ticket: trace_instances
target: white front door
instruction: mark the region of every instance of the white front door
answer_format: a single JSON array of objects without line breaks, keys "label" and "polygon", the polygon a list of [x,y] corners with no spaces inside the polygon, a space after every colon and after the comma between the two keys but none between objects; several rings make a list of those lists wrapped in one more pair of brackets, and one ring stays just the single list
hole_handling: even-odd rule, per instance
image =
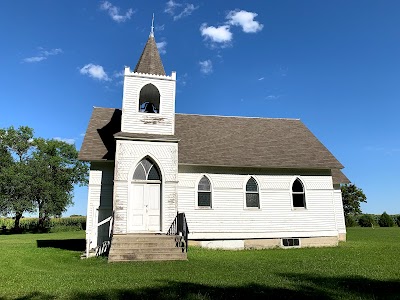
[{"label": "white front door", "polygon": [[134,183],[133,188],[132,199],[130,199],[131,203],[131,208],[128,212],[129,215],[128,220],[128,232],[139,232],[143,231],[156,232],[160,231],[160,184],[140,183]]}]

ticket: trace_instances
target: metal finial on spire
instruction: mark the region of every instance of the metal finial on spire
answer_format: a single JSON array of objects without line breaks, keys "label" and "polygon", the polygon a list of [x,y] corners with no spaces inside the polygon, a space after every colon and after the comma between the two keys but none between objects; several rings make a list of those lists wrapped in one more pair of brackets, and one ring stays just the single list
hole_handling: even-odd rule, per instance
[{"label": "metal finial on spire", "polygon": [[150,36],[153,37],[154,37],[154,14],[153,12],[152,21],[151,29]]}]

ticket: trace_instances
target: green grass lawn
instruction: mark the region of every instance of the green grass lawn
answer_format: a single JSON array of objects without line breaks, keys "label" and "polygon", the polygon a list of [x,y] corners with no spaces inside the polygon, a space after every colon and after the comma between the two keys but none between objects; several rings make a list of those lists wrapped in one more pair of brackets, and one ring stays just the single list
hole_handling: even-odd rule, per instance
[{"label": "green grass lawn", "polygon": [[[275,298],[286,299],[312,298],[317,299],[400,299],[400,228],[349,228],[348,233],[348,241],[335,248],[281,249],[245,251],[226,251],[191,248],[188,253],[189,261],[165,262],[137,262],[108,264],[106,259],[98,258],[83,260],[79,258],[82,251],[76,250],[82,247],[83,232],[74,232],[42,234],[0,235],[0,299],[142,299],[271,299]],[[59,240],[69,239],[66,243]]]}]

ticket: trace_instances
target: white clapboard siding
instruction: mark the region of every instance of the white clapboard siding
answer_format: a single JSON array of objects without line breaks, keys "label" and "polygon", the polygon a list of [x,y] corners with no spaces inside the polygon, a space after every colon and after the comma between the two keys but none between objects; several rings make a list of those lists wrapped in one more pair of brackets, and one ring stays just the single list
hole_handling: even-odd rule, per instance
[{"label": "white clapboard siding", "polygon": [[166,182],[163,190],[165,195],[164,195],[162,203],[162,226],[163,232],[167,232],[176,216],[177,210],[177,189],[176,182]]},{"label": "white clapboard siding", "polygon": [[128,182],[115,181],[114,186],[114,225],[113,232],[116,234],[127,234],[126,228],[127,224],[126,223],[127,218],[128,196]]},{"label": "white clapboard siding", "polygon": [[113,193],[114,163],[106,162],[102,163],[92,162],[90,167],[89,178],[88,197],[87,218],[86,233],[87,237],[91,242],[90,248],[95,248],[104,238],[105,233],[107,230],[106,226],[102,227],[99,234],[97,225],[98,223],[108,217],[112,213]]},{"label": "white clapboard siding", "polygon": [[162,231],[166,232],[171,224],[176,215],[177,209],[177,189],[176,191],[178,152],[177,143],[165,142],[154,142],[123,140],[117,140],[116,153],[116,158],[114,198],[115,212],[114,233],[121,234],[127,233],[127,229],[129,201],[134,201],[131,187],[133,173],[138,163],[145,157],[150,157],[158,166],[161,172],[162,179],[161,188],[161,217]]},{"label": "white clapboard siding", "polygon": [[198,173],[178,173],[178,210],[185,213],[192,238],[225,238],[255,238],[263,238],[286,236],[291,236],[287,233],[298,236],[311,236],[328,235],[333,236],[338,234],[336,220],[333,192],[332,178],[328,176],[301,176],[300,178],[305,186],[306,194],[306,208],[292,208],[291,185],[296,177],[285,175],[257,175],[253,176],[259,183],[260,209],[245,208],[245,185],[250,176],[235,174],[206,174],[212,183],[212,208],[197,208],[196,203],[197,183],[203,175]]},{"label": "white clapboard siding", "polygon": [[[123,94],[122,121],[121,128],[122,132],[137,133],[174,135],[175,102],[175,73],[170,76],[158,76],[132,73],[130,72],[128,67],[125,71]],[[159,113],[153,114],[139,112],[139,97],[141,89],[147,84],[152,84],[158,88],[160,95],[160,109]]]},{"label": "white clapboard siding", "polygon": [[342,195],[340,188],[334,190],[335,206],[336,218],[337,228],[339,233],[346,233],[346,228],[345,223],[343,206]]}]

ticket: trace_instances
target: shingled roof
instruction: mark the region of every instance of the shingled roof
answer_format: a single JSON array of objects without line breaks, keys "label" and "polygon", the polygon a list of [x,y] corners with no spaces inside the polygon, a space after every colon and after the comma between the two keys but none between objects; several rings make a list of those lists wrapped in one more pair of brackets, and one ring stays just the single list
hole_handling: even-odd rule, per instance
[{"label": "shingled roof", "polygon": [[338,169],[344,168],[331,153],[318,140],[305,126],[299,119],[250,118],[176,114],[175,125],[176,136],[180,139],[179,146],[179,163],[183,164],[240,167],[281,168]]},{"label": "shingled roof", "polygon": [[331,169],[337,183],[343,183],[350,182],[340,170],[344,167],[306,127],[300,120],[294,119],[253,118],[212,116],[181,114],[175,114],[175,135],[171,136],[127,133],[120,132],[121,116],[121,110],[108,108],[94,108],[79,155],[79,159],[89,161],[113,160],[115,153],[115,138],[125,138],[154,141],[170,141],[179,143],[179,164],[188,165],[236,167],[273,168],[316,169]]},{"label": "shingled roof", "polygon": [[116,145],[114,137],[114,134],[120,132],[121,128],[121,116],[122,112],[119,109],[103,108],[94,107],[92,114],[78,157],[80,160],[89,161],[114,160],[115,156]]},{"label": "shingled roof", "polygon": [[134,72],[149,74],[160,75],[166,75],[157,47],[154,36],[151,34],[148,39],[144,49],[138,62],[134,70]]},{"label": "shingled roof", "polygon": [[334,184],[340,184],[338,183],[345,184],[350,183],[350,181],[342,171],[338,169],[332,169],[331,172]]}]

